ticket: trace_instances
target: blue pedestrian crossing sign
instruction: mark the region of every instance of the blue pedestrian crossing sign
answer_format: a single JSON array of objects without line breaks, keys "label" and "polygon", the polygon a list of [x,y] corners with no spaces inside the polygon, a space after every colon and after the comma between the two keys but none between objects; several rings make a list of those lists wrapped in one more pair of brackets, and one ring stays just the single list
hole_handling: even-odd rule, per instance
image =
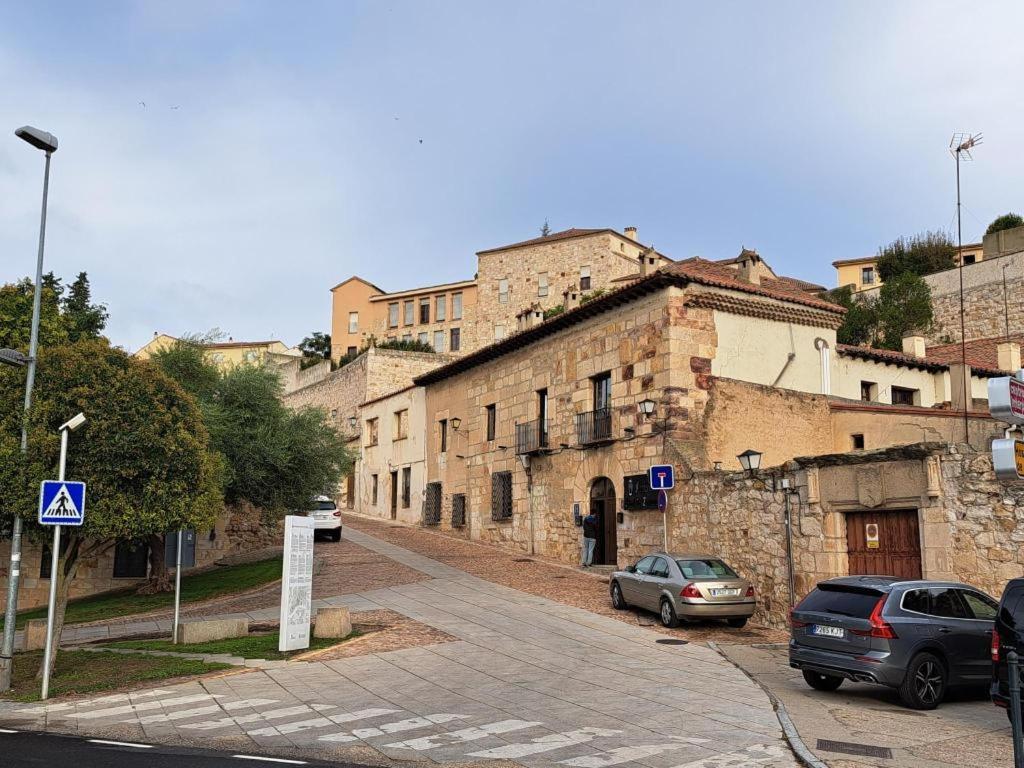
[{"label": "blue pedestrian crossing sign", "polygon": [[43,481],[41,487],[38,520],[40,524],[49,525],[81,526],[84,521],[86,483],[73,481]]},{"label": "blue pedestrian crossing sign", "polygon": [[672,465],[654,465],[649,468],[649,483],[652,490],[667,490],[674,488],[674,473]]}]

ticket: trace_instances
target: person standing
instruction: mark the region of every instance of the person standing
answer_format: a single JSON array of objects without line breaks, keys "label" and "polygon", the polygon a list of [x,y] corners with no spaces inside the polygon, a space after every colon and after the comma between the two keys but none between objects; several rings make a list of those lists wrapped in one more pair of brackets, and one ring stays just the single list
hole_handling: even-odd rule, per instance
[{"label": "person standing", "polygon": [[591,510],[589,514],[583,519],[583,538],[581,564],[582,567],[590,567],[593,563],[593,558],[598,536],[599,526],[599,517]]}]

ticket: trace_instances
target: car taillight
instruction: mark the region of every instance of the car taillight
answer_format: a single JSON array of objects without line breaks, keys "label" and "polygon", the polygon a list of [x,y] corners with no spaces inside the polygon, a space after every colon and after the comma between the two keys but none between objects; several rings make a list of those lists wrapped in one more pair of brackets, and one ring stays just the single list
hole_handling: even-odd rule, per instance
[{"label": "car taillight", "polygon": [[993,629],[991,633],[991,660],[994,662],[999,662],[1000,658],[1000,648],[1001,644],[998,630]]},{"label": "car taillight", "polygon": [[747,589],[746,593],[746,597],[751,598],[755,596],[755,592],[754,588],[751,584]]},{"label": "car taillight", "polygon": [[339,511],[335,511],[333,514],[334,517],[341,517],[341,512]]},{"label": "car taillight", "polygon": [[701,594],[694,584],[691,583],[686,585],[680,593],[680,597],[687,598],[702,598]]},{"label": "car taillight", "polygon": [[883,594],[876,603],[869,617],[869,621],[871,626],[869,630],[862,630],[850,629],[852,634],[876,638],[887,639],[899,639],[893,627],[883,619],[881,613],[887,598]]},{"label": "car taillight", "polygon": [[803,628],[808,626],[808,622],[804,622],[799,620],[794,617],[795,608],[791,608],[789,612],[789,623],[792,628]]}]

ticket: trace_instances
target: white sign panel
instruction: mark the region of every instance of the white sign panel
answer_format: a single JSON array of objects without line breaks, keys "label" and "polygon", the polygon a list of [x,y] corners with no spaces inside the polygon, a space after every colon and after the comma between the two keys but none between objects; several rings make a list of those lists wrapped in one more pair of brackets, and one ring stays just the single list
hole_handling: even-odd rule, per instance
[{"label": "white sign panel", "polygon": [[1024,424],[1024,382],[1014,377],[1001,377],[988,380],[988,389],[989,410],[993,418],[1013,424]]},{"label": "white sign panel", "polygon": [[279,652],[309,648],[310,638],[314,537],[315,523],[313,519],[302,516],[285,516],[283,572],[280,611]]}]

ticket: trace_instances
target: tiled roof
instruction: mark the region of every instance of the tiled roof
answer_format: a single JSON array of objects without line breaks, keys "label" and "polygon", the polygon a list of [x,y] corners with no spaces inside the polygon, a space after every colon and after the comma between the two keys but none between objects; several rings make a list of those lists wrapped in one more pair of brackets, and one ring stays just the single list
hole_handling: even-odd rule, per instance
[{"label": "tiled roof", "polygon": [[[838,354],[851,357],[898,365],[903,365],[936,372],[948,369],[951,363],[956,363],[960,361],[959,344],[946,346],[955,346],[957,350],[956,356],[949,355],[947,360],[932,356],[932,348],[928,348],[926,357],[922,358],[895,351],[850,345],[836,344]],[[986,364],[980,359],[974,362],[968,352],[968,361],[972,368],[972,372],[984,376],[996,376],[1007,375],[999,370],[997,364]]]},{"label": "tiled roof", "polygon": [[[973,367],[982,367],[994,369],[998,369],[998,345],[1006,341],[1015,342],[1024,346],[1024,335],[1013,335],[1009,337],[1001,336],[974,340],[966,342],[966,361]],[[962,354],[961,343],[946,344],[927,347],[926,352],[928,359],[946,363],[953,363],[960,362]]]},{"label": "tiled roof", "polygon": [[626,236],[609,228],[586,229],[574,228],[569,229],[543,236],[511,244],[479,251],[478,254],[482,254],[547,243],[601,233],[610,233],[625,238]]}]

